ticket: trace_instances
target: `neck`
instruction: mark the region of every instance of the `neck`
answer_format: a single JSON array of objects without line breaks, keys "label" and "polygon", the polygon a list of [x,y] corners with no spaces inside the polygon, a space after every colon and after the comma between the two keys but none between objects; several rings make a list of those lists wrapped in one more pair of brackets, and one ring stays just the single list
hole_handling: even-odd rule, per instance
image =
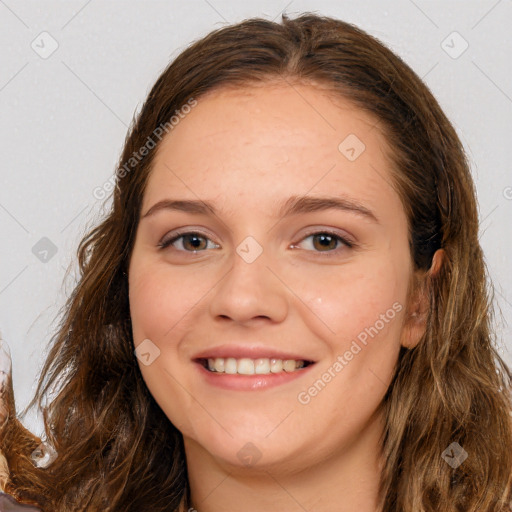
[{"label": "neck", "polygon": [[378,490],[382,467],[381,442],[383,423],[381,414],[377,412],[357,435],[337,451],[333,450],[330,456],[319,461],[313,459],[313,452],[308,464],[307,454],[294,464],[279,465],[275,464],[259,468],[234,467],[214,458],[200,445],[189,438],[184,438],[187,462],[192,512],[212,512],[220,510],[243,510],[247,512],[275,512],[285,510],[315,510],[321,512],[378,512]]}]

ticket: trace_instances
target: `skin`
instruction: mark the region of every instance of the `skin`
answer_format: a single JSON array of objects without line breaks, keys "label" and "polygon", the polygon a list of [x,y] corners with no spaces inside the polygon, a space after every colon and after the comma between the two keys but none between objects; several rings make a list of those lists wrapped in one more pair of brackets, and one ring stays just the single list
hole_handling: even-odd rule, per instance
[{"label": "skin", "polygon": [[[217,216],[163,210],[140,220],[129,268],[130,306],[135,346],[148,338],[161,352],[150,365],[139,364],[145,382],[160,407],[184,436],[192,503],[199,512],[220,510],[269,511],[317,511],[372,512],[377,510],[377,488],[381,470],[380,437],[385,424],[379,408],[392,376],[400,345],[415,346],[424,330],[425,296],[414,295],[407,301],[413,270],[407,235],[407,219],[401,202],[392,185],[390,165],[385,155],[386,140],[372,116],[317,86],[279,83],[209,92],[160,144],[143,198],[142,216],[157,202],[167,198],[208,200],[215,204]],[[223,390],[205,383],[191,359],[197,352],[231,341],[249,345],[259,344],[307,355],[317,362],[308,374],[273,389],[253,391]],[[278,205],[292,195],[347,196],[373,211],[379,223],[352,212],[331,209],[283,218],[278,216]],[[307,404],[299,403],[298,394],[313,385],[351,345],[358,335],[377,321],[396,302],[403,307],[395,315]],[[198,252],[194,255],[192,245],[182,238],[163,250],[157,244],[178,228],[201,233]],[[367,147],[354,162],[347,159],[337,147],[350,134],[355,134]],[[252,236],[264,250],[254,262],[248,264],[235,250],[247,236]],[[308,230],[318,233],[333,230],[357,244],[352,248],[333,240],[325,249]],[[250,441],[260,458],[247,467],[237,454]]]}]

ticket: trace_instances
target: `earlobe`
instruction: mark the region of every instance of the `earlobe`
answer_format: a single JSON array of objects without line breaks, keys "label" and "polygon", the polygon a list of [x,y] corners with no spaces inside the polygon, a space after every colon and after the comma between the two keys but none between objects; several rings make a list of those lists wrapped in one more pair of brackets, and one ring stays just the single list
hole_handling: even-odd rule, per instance
[{"label": "earlobe", "polygon": [[441,268],[444,260],[445,253],[443,249],[438,249],[433,256],[431,267],[423,278],[421,283],[417,288],[407,312],[402,332],[402,346],[409,349],[416,347],[425,333],[430,304],[429,297],[429,279],[437,275]]},{"label": "earlobe", "polygon": [[402,344],[405,348],[412,349],[419,343],[425,332],[427,320],[429,303],[428,298],[428,294],[425,288],[418,292],[416,300],[412,303],[410,308],[406,315],[402,332]]}]

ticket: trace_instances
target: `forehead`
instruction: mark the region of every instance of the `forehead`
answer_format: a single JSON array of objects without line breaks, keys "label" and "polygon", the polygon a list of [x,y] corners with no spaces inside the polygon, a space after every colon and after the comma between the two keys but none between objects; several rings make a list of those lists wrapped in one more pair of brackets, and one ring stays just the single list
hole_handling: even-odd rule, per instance
[{"label": "forehead", "polygon": [[392,209],[391,214],[404,214],[398,196],[393,188],[390,165],[385,153],[389,150],[388,143],[375,118],[345,99],[323,88],[302,84],[277,83],[264,85],[218,89],[199,98],[197,105],[187,113],[164,139],[157,150],[144,199],[143,210],[167,194],[194,199],[218,198],[219,208],[228,210],[239,200],[247,207],[263,208],[262,200],[274,205],[291,195],[321,195],[341,193],[373,205],[375,209]]}]

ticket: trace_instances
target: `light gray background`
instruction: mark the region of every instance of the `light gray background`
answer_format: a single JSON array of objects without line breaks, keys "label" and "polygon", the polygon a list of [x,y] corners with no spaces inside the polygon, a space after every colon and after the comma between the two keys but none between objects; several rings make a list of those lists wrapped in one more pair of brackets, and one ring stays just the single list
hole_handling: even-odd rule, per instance
[{"label": "light gray background", "polygon": [[[279,21],[282,9],[292,16],[308,10],[353,22],[381,40],[404,59],[425,80],[454,125],[468,153],[477,187],[481,222],[481,241],[497,294],[497,331],[505,360],[511,365],[512,276],[509,269],[512,252],[510,225],[512,210],[512,77],[512,1],[428,1],[424,0],[368,1],[264,1],[238,2],[231,0],[151,1],[28,1],[0,0],[0,331],[12,349],[13,375],[18,412],[28,404],[49,340],[57,325],[58,312],[75,281],[75,252],[82,235],[100,219],[102,203],[94,198],[93,190],[107,181],[114,171],[131,119],[165,65],[190,43],[214,29],[255,15]],[[42,434],[42,419],[33,412],[23,422],[37,434]],[[40,253],[40,238],[47,237],[57,247],[56,255]],[[55,52],[47,57],[52,44],[59,44]],[[71,263],[73,269],[65,279],[65,271]],[[460,56],[465,40],[469,46]]]}]

